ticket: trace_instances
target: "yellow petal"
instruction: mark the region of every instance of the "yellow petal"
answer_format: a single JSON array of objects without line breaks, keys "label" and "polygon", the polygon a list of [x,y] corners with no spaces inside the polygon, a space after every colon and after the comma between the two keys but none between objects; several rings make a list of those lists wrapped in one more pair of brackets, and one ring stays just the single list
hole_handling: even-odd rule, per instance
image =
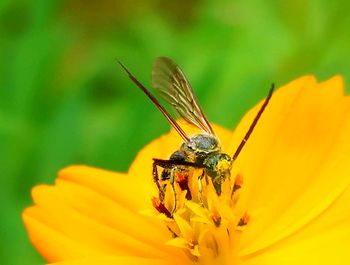
[{"label": "yellow petal", "polygon": [[194,215],[199,217],[204,220],[208,221],[209,217],[208,215],[208,211],[203,207],[198,204],[191,201],[187,201],[186,204],[186,205],[194,214]]},{"label": "yellow petal", "polygon": [[315,219],[303,227],[287,238],[273,245],[261,252],[258,252],[244,258],[244,261],[248,264],[260,264],[264,265],[285,264],[292,264],[291,262],[295,262],[309,264],[348,264],[350,261],[349,240],[350,236],[350,203],[350,186],[348,185],[347,189],[327,208]]},{"label": "yellow petal", "polygon": [[[239,207],[248,211],[253,217],[242,234],[241,249],[241,255],[248,255],[266,248],[292,234],[302,227],[313,221],[343,193],[350,181],[350,164],[348,163],[350,154],[350,105],[349,97],[343,97],[342,78],[336,77],[318,85],[314,77],[303,77],[280,89],[276,92],[243,151],[233,167],[236,174],[241,174],[244,180],[239,201]],[[236,146],[254,118],[260,105],[258,105],[244,117],[234,134],[232,144]]]},{"label": "yellow petal", "polygon": [[127,175],[82,165],[72,166],[62,169],[59,173],[59,178],[67,180],[94,190],[99,193],[103,194],[115,201],[117,201],[129,208],[135,210],[146,208],[150,205],[150,190],[153,191],[153,184],[152,180],[141,176],[137,179],[131,177]]},{"label": "yellow petal", "polygon": [[165,260],[153,259],[149,259],[134,257],[121,256],[121,257],[102,256],[98,257],[99,256],[95,257],[92,257],[84,259],[74,259],[56,263],[50,263],[53,265],[97,265],[95,264],[102,265],[115,265],[119,264],[132,265],[172,265],[179,264],[179,262],[184,265],[189,264],[184,260],[179,260],[169,259]]},{"label": "yellow petal", "polygon": [[194,232],[192,228],[189,223],[177,214],[173,214],[175,215],[173,217],[177,225],[178,226],[181,233],[181,236],[185,239],[189,241],[193,240],[194,236]]},{"label": "yellow petal", "polygon": [[[125,198],[112,194],[114,184],[118,183],[118,179],[126,175],[105,172],[101,170],[91,169],[91,173],[88,167],[82,167],[83,173],[77,169],[81,167],[71,167],[61,172],[61,178],[56,181],[56,186],[38,186],[33,189],[33,198],[36,206],[29,208],[24,212],[23,217],[32,242],[38,249],[41,254],[50,261],[56,261],[68,258],[86,256],[92,253],[100,253],[118,255],[132,255],[144,257],[158,257],[170,255],[174,250],[164,245],[170,234],[161,222],[141,215],[129,208],[130,204],[123,205]],[[99,183],[105,183],[111,180],[110,176],[114,177],[110,185],[99,188]],[[89,174],[96,177],[96,179],[89,178]],[[135,198],[130,194],[130,202]],[[93,181],[98,182],[94,187]],[[151,232],[153,237],[148,237]],[[85,184],[91,182],[91,186]],[[62,172],[65,173],[63,178]],[[87,178],[83,178],[84,174]]]},{"label": "yellow petal", "polygon": [[350,232],[348,223],[349,219],[346,224],[330,227],[319,234],[312,237],[303,238],[293,242],[294,243],[289,242],[278,247],[265,251],[260,255],[256,255],[243,260],[243,264],[249,265],[253,265],[257,264],[262,265],[277,265],[281,264],[285,265],[304,264],[316,264],[320,265],[337,264],[350,264],[349,242]]},{"label": "yellow petal", "polygon": [[186,249],[188,248],[188,241],[183,238],[175,237],[177,238],[173,238],[166,243],[167,245],[181,248]]},{"label": "yellow petal", "polygon": [[86,256],[86,253],[90,253],[91,255],[102,254],[99,251],[87,246],[85,246],[61,233],[42,222],[31,216],[31,211],[32,207],[25,210],[22,216],[30,237],[31,241],[41,255],[48,261],[53,261],[51,262],[67,259],[77,258]]}]

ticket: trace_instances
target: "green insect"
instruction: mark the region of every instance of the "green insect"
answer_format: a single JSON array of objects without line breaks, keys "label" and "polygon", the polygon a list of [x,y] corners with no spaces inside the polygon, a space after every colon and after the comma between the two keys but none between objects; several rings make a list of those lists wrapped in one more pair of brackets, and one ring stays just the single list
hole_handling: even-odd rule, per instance
[{"label": "green insect", "polygon": [[[275,86],[273,84],[268,95],[233,156],[231,156],[221,151],[220,143],[197,100],[189,82],[180,68],[175,62],[166,57],[160,57],[155,60],[152,72],[152,86],[174,109],[177,114],[189,123],[201,129],[202,133],[189,137],[176,121],[151,93],[137,80],[123,64],[119,62],[130,78],[147,96],[160,111],[184,141],[180,148],[173,153],[168,160],[154,158],[153,167],[153,178],[158,188],[160,200],[164,200],[166,185],[162,184],[165,180],[169,180],[176,196],[174,185],[176,181],[182,190],[187,190],[187,199],[191,199],[192,195],[188,186],[188,176],[191,168],[202,169],[202,173],[198,179],[198,190],[201,191],[202,187],[201,181],[203,177],[210,178],[217,194],[221,195],[223,182],[230,177],[232,165],[237,158],[254,129],[257,123],[269,102]],[[157,166],[164,169],[159,177]],[[173,211],[176,209],[176,199]]]}]

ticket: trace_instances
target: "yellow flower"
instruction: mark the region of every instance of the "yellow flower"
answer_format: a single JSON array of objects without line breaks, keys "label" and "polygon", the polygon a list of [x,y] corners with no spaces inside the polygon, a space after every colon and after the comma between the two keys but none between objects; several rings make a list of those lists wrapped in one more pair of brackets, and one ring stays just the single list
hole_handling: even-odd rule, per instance
[{"label": "yellow flower", "polygon": [[[173,131],[152,142],[140,152],[126,174],[116,173],[85,166],[71,166],[60,171],[54,186],[41,185],[34,188],[32,194],[35,205],[24,211],[23,218],[32,242],[38,250],[48,261],[66,265],[109,264],[167,265],[176,264],[220,265],[235,264],[254,265],[293,264],[350,264],[350,97],[344,96],[342,77],[335,77],[323,83],[317,83],[313,77],[306,76],[296,80],[281,88],[275,93],[243,151],[233,165],[230,178],[223,183],[222,194],[218,196],[210,181],[203,180],[201,189],[198,183],[199,172],[192,170],[187,189],[183,189],[175,182],[176,206],[172,189],[166,189],[164,201],[157,198],[158,192],[152,178],[152,158],[167,159],[172,152],[178,149],[182,139]],[[226,153],[233,154],[260,106],[259,104],[247,113],[233,133],[217,126],[213,127]],[[189,191],[192,196],[191,200],[185,197]],[[189,126],[186,131],[193,130]]]}]

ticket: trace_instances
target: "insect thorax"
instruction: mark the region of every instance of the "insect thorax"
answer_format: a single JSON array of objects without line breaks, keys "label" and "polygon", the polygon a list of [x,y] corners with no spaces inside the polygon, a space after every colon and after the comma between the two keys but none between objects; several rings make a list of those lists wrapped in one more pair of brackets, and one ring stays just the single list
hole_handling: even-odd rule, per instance
[{"label": "insect thorax", "polygon": [[187,143],[183,143],[180,148],[180,152],[183,152],[186,158],[186,161],[194,162],[197,163],[202,164],[204,160],[209,154],[213,153],[217,153],[221,151],[221,147],[217,138],[214,136],[207,134],[197,134],[190,138],[189,142]]},{"label": "insect thorax", "polygon": [[[221,148],[218,139],[214,136],[206,134],[199,134],[190,138],[190,141],[181,145],[180,149],[176,151],[171,155],[170,160],[177,161],[185,161],[192,162],[203,168],[206,175],[212,179],[214,187],[218,195],[221,193],[221,186],[225,179],[230,178],[230,174],[232,163],[231,157],[227,154],[221,152]],[[162,179],[168,179],[171,177],[171,173],[167,170],[163,171]],[[179,171],[186,171],[186,167],[182,166],[175,167]]]}]

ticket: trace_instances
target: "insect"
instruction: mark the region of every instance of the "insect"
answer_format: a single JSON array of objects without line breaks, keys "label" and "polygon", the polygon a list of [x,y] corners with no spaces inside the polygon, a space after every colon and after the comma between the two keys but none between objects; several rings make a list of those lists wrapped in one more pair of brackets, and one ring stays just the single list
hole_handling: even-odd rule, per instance
[{"label": "insect", "polygon": [[[151,93],[131,73],[122,63],[118,61],[129,77],[147,96],[160,111],[183,140],[183,144],[172,154],[168,160],[153,158],[153,178],[158,188],[160,200],[164,200],[166,188],[166,184],[162,184],[165,180],[169,181],[176,196],[174,184],[176,181],[182,190],[187,190],[186,196],[190,200],[192,196],[188,187],[188,178],[191,168],[202,169],[202,173],[198,178],[198,191],[201,192],[202,186],[201,182],[204,177],[210,179],[218,196],[222,193],[222,183],[229,178],[233,162],[236,160],[254,129],[257,123],[273,95],[274,85],[272,85],[266,98],[241,142],[232,156],[222,152],[219,140],[215,134],[196,97],[189,82],[180,68],[175,62],[166,57],[158,57],[154,63],[152,73],[152,86],[174,109],[177,114],[189,123],[199,128],[203,132],[189,137],[176,121]],[[164,168],[160,176],[158,172],[158,167]],[[176,208],[176,197],[175,198],[174,212]]]}]

